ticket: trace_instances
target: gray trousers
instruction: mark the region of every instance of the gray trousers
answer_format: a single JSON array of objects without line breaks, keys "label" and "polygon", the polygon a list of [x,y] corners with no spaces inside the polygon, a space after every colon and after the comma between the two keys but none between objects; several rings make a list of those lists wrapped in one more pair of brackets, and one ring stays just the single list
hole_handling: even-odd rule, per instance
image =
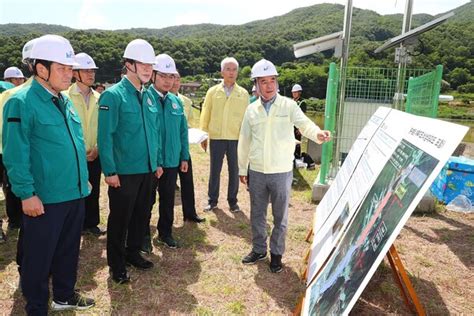
[{"label": "gray trousers", "polygon": [[237,202],[237,195],[239,187],[238,165],[237,150],[238,140],[210,140],[209,144],[210,150],[210,173],[208,189],[208,203],[214,206],[218,203],[220,184],[220,178],[224,157],[227,156],[227,161],[229,178],[227,198],[229,206],[234,206]]},{"label": "gray trousers", "polygon": [[249,186],[251,205],[251,218],[253,251],[257,253],[262,254],[267,252],[267,224],[266,220],[267,210],[270,198],[272,206],[272,212],[274,220],[274,226],[272,230],[270,241],[270,250],[273,255],[283,255],[285,248],[285,241],[287,229],[288,217],[288,209],[293,175],[293,171],[283,173],[267,174],[249,170]]}]

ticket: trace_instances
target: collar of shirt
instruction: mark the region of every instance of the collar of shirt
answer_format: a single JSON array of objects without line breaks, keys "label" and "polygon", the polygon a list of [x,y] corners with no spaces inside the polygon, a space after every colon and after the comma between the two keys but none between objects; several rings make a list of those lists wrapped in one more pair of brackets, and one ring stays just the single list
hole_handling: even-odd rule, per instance
[{"label": "collar of shirt", "polygon": [[266,101],[265,101],[261,98],[260,98],[262,105],[267,113],[268,114],[273,103],[275,102],[277,95],[273,96],[270,100]]},{"label": "collar of shirt", "polygon": [[32,87],[44,102],[51,99],[51,96],[58,98],[58,95],[53,94],[52,92],[42,85],[36,80],[38,79],[34,79],[34,80],[32,83]]},{"label": "collar of shirt", "polygon": [[93,89],[89,88],[87,93],[85,95],[77,84],[76,82],[76,92],[84,96],[84,97],[89,96],[90,96],[91,92],[92,94],[92,90]]},{"label": "collar of shirt", "polygon": [[83,94],[82,90],[78,87],[80,86],[76,84],[76,92],[81,95],[84,99],[85,103],[88,108],[89,105],[90,97],[92,93],[91,87],[90,89],[89,87],[87,94]]},{"label": "collar of shirt", "polygon": [[122,79],[122,81],[124,81],[126,86],[128,90],[134,94],[135,92],[136,91],[140,91],[138,92],[143,93],[144,89],[142,84],[140,89],[136,89],[136,88],[130,80],[125,74]]},{"label": "collar of shirt", "polygon": [[128,76],[123,76],[121,83],[123,81],[125,87],[130,94],[136,95],[140,104],[142,103],[143,93],[144,93],[144,89],[143,85],[142,85],[140,90],[136,89],[136,88],[133,84],[127,77]]},{"label": "collar of shirt", "polygon": [[235,85],[235,83],[231,86],[229,87],[225,86],[224,82],[223,85],[223,86],[226,96],[229,97],[233,90]]},{"label": "collar of shirt", "polygon": [[165,95],[156,89],[154,85],[151,86],[152,88],[159,97],[159,100],[156,100],[161,103],[163,107],[165,102],[165,100],[168,94],[168,93]]},{"label": "collar of shirt", "polygon": [[152,85],[152,89],[162,98],[165,99],[166,95],[165,95],[156,89],[154,85]]}]

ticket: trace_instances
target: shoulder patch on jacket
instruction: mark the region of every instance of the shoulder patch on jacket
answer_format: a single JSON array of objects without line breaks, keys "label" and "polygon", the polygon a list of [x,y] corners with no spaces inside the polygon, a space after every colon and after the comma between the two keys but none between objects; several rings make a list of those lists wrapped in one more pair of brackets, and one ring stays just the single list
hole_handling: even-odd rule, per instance
[{"label": "shoulder patch on jacket", "polygon": [[104,105],[100,105],[102,106],[99,106],[99,110],[103,110],[108,111],[109,110],[109,106]]}]

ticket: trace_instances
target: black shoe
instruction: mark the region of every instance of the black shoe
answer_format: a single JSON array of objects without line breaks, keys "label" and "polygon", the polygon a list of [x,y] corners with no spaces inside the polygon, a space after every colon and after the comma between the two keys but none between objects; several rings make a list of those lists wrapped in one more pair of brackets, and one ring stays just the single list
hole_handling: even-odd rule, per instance
[{"label": "black shoe", "polygon": [[217,205],[212,204],[208,204],[204,209],[205,212],[209,212],[214,210],[217,209]]},{"label": "black shoe", "polygon": [[231,206],[230,207],[230,211],[233,213],[240,212],[241,210],[238,204],[236,204]]},{"label": "black shoe", "polygon": [[69,299],[66,301],[53,300],[51,304],[51,309],[54,311],[75,310],[85,310],[95,305],[95,301],[93,299],[84,297],[80,295],[77,291],[75,291],[73,296]]},{"label": "black shoe", "polygon": [[151,254],[153,249],[151,242],[147,242],[143,244],[140,250],[142,253],[147,254]]},{"label": "black shoe", "polygon": [[189,218],[184,218],[184,221],[194,222],[197,223],[201,223],[206,221],[206,219],[198,216],[196,214],[196,216]]},{"label": "black shoe", "polygon": [[106,231],[101,229],[97,226],[93,227],[83,229],[83,234],[90,234],[96,236],[100,236],[106,234]]},{"label": "black shoe", "polygon": [[253,251],[252,251],[242,259],[242,263],[247,265],[254,264],[258,261],[263,260],[265,259],[267,255],[266,253],[262,254],[257,253]]},{"label": "black shoe", "polygon": [[127,271],[117,272],[113,272],[111,269],[110,271],[110,275],[111,273],[112,280],[118,284],[122,284],[129,283],[130,281],[130,277]]},{"label": "black shoe", "polygon": [[277,255],[271,254],[271,256],[270,269],[272,273],[278,273],[282,272],[283,268],[282,262],[281,261],[282,257],[281,255]]},{"label": "black shoe", "polygon": [[175,240],[170,236],[166,236],[168,237],[160,237],[159,236],[158,241],[164,244],[169,248],[174,249],[178,248],[178,244],[176,240]]},{"label": "black shoe", "polygon": [[138,269],[143,270],[148,270],[154,267],[154,265],[152,262],[145,259],[138,253],[134,253],[136,254],[127,255],[126,257],[126,261],[127,265],[129,265],[133,266]]},{"label": "black shoe", "polygon": [[143,253],[147,254],[151,254],[153,249],[151,235],[150,228],[148,227],[146,227],[145,232],[143,239],[142,245],[140,251]]}]

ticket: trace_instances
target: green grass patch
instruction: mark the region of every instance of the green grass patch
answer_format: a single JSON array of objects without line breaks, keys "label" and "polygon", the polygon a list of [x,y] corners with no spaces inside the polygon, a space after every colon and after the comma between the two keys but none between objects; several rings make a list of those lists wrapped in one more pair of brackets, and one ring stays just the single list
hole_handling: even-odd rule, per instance
[{"label": "green grass patch", "polygon": [[238,301],[234,301],[234,302],[228,304],[227,306],[229,311],[234,314],[244,314],[245,310],[246,309],[244,304],[242,302]]}]

